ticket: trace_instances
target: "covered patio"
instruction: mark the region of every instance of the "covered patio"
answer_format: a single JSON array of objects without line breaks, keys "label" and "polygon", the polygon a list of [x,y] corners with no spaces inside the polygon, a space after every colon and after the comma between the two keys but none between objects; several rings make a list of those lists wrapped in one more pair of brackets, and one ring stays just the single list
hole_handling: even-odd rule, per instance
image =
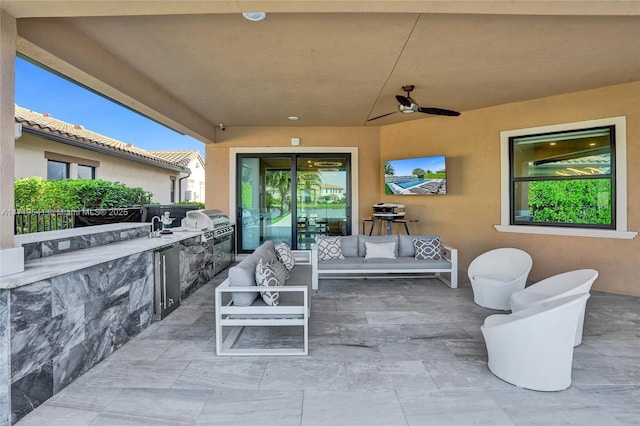
[{"label": "covered patio", "polygon": [[[224,278],[223,273],[191,296],[166,319],[153,325],[83,376],[19,421],[18,425],[198,425],[341,425],[345,426],[438,425],[633,425],[640,415],[640,340],[637,333],[640,320],[640,298],[595,292],[588,301],[583,345],[575,347],[571,388],[561,392],[537,392],[516,387],[493,376],[487,367],[487,353],[479,328],[486,316],[497,312],[474,305],[470,285],[453,290],[434,280],[413,279],[377,280],[324,280],[318,292],[313,294],[310,333],[310,355],[303,357],[215,357],[213,290]],[[251,333],[243,338],[287,341],[286,335]]]},{"label": "covered patio", "polygon": [[[584,343],[575,349],[572,387],[564,392],[542,393],[517,388],[494,377],[487,368],[487,355],[479,327],[492,311],[475,306],[468,282],[454,291],[436,282],[420,280],[325,280],[312,298],[310,356],[291,358],[224,358],[215,356],[213,294],[224,273],[184,300],[182,306],[163,321],[156,322],[18,422],[22,424],[98,425],[155,424],[293,425],[558,424],[603,425],[634,424],[640,415],[639,284],[640,175],[630,166],[640,163],[640,10],[636,1],[477,2],[419,1],[263,1],[64,1],[34,2],[3,0],[0,4],[0,203],[6,213],[14,206],[14,60],[19,54],[162,124],[206,143],[207,207],[227,211],[232,221],[243,222],[237,195],[237,159],[243,153],[303,155],[348,152],[352,161],[350,231],[355,234],[375,203],[404,201],[415,224],[412,234],[436,234],[460,250],[460,277],[477,255],[497,247],[518,247],[534,258],[530,282],[569,270],[594,267],[600,274],[587,304]],[[622,122],[616,143],[616,201],[611,229],[511,226],[504,182],[510,165],[501,136],[509,132],[607,120]],[[404,197],[384,194],[384,161],[439,154],[447,157],[447,195]],[[10,325],[0,326],[0,424],[12,422],[12,361]],[[0,214],[0,275],[11,275],[24,269],[24,251],[15,244],[12,214]],[[460,117],[399,113],[396,97],[406,83],[417,86],[412,95],[426,106],[460,111]],[[268,14],[264,22],[248,22],[241,14],[259,7]],[[0,290],[0,314],[10,310],[10,290]],[[244,339],[262,339],[261,334],[246,333]],[[72,359],[78,346],[64,351]]]}]

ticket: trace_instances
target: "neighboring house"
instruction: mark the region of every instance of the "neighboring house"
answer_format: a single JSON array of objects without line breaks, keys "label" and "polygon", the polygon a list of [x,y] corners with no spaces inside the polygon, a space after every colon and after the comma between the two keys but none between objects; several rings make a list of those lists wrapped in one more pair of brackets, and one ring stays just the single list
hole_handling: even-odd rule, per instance
[{"label": "neighboring house", "polygon": [[320,192],[321,197],[329,197],[335,201],[343,199],[345,196],[345,188],[336,185],[323,183],[321,186],[321,194]]},{"label": "neighboring house", "polygon": [[[161,151],[148,151],[88,130],[79,125],[70,124],[45,114],[35,112],[15,105],[15,122],[22,126],[22,133],[15,143],[15,179],[36,176],[51,180],[56,179],[99,179],[115,182],[120,182],[131,187],[140,187],[153,194],[152,201],[164,204],[185,200],[186,185],[179,191],[180,183],[198,176],[198,186],[202,181],[202,189],[197,188],[198,194],[204,194],[204,163],[197,151],[171,151],[171,156],[161,155]],[[188,168],[193,164],[196,172]]]},{"label": "neighboring house", "polygon": [[180,178],[177,188],[180,195],[179,201],[184,201],[205,202],[205,163],[197,150],[151,150],[147,152],[176,164],[182,165],[190,170],[190,174]]}]

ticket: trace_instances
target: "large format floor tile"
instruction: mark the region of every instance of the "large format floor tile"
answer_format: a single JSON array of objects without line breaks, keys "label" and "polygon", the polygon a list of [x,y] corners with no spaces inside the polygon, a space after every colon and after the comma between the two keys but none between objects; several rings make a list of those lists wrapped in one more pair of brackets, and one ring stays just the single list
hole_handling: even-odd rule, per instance
[{"label": "large format floor tile", "polygon": [[[153,325],[21,420],[18,425],[111,426],[144,425],[303,426],[318,425],[328,426],[523,425],[636,425],[640,416],[640,298],[593,292],[587,306],[583,344],[574,350],[573,385],[563,392],[537,392],[518,388],[495,377],[487,367],[487,353],[480,327],[485,317],[497,312],[474,305],[471,289],[467,284],[453,290],[432,279],[372,279],[322,280],[320,290],[312,293],[309,356],[277,357],[216,357],[213,289],[225,278],[223,273],[182,302],[181,306],[164,320]],[[247,346],[255,343],[286,345],[299,341],[299,332],[289,328],[262,330],[256,328],[243,331],[237,344]]]}]

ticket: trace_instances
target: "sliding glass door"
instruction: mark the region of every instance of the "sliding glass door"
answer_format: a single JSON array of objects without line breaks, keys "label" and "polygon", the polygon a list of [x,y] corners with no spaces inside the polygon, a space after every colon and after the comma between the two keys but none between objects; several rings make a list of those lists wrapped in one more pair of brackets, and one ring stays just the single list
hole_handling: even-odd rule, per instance
[{"label": "sliding glass door", "polygon": [[238,218],[238,252],[250,252],[266,240],[284,241],[293,248],[308,249],[318,235],[348,235],[350,231],[350,154],[239,154],[238,159],[237,193]]}]

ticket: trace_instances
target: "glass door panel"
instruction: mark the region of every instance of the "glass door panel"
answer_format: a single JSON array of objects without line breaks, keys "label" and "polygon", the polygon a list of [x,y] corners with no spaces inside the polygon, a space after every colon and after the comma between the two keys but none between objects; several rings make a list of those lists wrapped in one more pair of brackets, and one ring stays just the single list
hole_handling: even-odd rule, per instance
[{"label": "glass door panel", "polygon": [[267,240],[272,240],[276,242],[284,241],[291,245],[292,238],[291,199],[291,160],[290,156],[282,157],[244,157],[239,157],[239,167],[240,175],[238,193],[240,197],[239,203],[240,209],[238,222],[239,251],[251,251]]},{"label": "glass door panel", "polygon": [[325,155],[318,156],[298,156],[296,162],[296,213],[297,219],[296,233],[297,249],[310,249],[317,236],[328,235],[347,235],[348,211],[348,158],[344,156],[333,157]]},{"label": "glass door panel", "polygon": [[310,249],[318,235],[350,235],[350,190],[349,186],[350,160],[349,154],[334,155],[330,154],[243,154],[238,156],[237,201],[238,210],[237,221],[238,253],[251,252],[265,241],[285,242],[295,249]]}]

